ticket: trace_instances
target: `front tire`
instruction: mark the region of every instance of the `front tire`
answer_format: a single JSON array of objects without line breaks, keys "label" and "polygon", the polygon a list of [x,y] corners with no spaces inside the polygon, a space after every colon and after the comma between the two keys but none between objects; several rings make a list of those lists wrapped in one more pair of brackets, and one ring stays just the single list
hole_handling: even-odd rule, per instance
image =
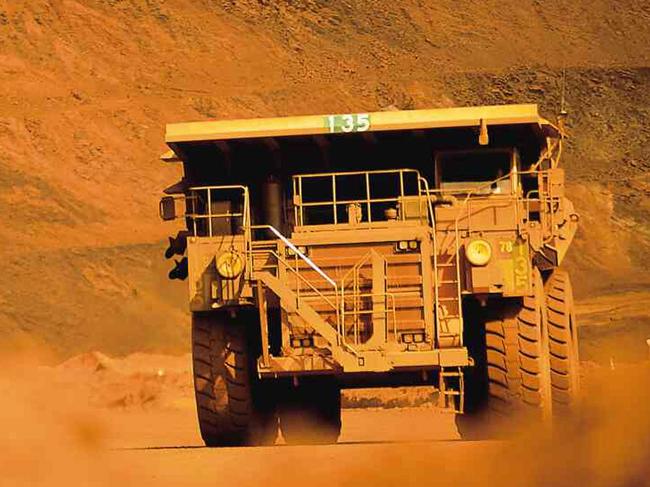
[{"label": "front tire", "polygon": [[239,310],[236,318],[230,318],[225,312],[194,313],[192,317],[192,346],[193,372],[197,413],[201,435],[206,446],[244,446],[273,444],[277,435],[278,422],[274,403],[268,387],[256,377],[256,359],[259,354],[256,314],[247,310]]},{"label": "front tire", "polygon": [[547,331],[546,304],[541,276],[538,270],[534,269],[533,295],[524,297],[521,301],[506,301],[497,309],[490,311],[485,323],[484,353],[474,353],[475,364],[474,369],[465,371],[466,396],[469,407],[465,415],[457,415],[456,423],[461,437],[472,438],[509,435],[519,426],[545,422],[550,419],[552,409],[548,338]]},{"label": "front tire", "polygon": [[546,309],[548,317],[548,330],[550,354],[550,372],[554,410],[559,414],[566,413],[576,409],[579,402],[580,389],[578,337],[572,288],[569,275],[565,270],[555,269],[546,283]]}]

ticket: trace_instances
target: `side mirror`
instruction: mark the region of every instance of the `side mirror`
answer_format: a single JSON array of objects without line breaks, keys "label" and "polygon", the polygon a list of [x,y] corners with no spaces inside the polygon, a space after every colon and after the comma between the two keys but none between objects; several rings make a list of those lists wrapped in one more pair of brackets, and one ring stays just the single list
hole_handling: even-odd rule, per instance
[{"label": "side mirror", "polygon": [[159,212],[160,216],[163,221],[168,221],[176,219],[176,210],[175,199],[171,196],[165,196],[160,200],[159,207]]}]

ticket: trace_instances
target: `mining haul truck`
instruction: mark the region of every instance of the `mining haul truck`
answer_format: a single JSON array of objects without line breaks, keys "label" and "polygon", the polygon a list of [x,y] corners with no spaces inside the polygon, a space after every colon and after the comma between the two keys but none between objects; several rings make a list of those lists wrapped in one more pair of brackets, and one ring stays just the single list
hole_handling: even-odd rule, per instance
[{"label": "mining haul truck", "polygon": [[504,430],[516,422],[547,424],[577,404],[579,383],[576,322],[569,274],[561,266],[577,227],[578,215],[565,195],[564,172],[559,163],[564,135],[562,117],[554,124],[540,116],[536,105],[493,106],[178,123],[167,125],[165,162],[182,164],[183,179],[166,189],[159,208],[162,220],[179,220],[165,256],[177,258],[169,277],[188,280],[192,330],[193,374],[199,425],[203,440],[209,446],[270,444],[280,432],[287,443],[337,442],[341,427],[341,388],[431,386],[436,404],[455,414],[460,434],[469,437],[488,424]]}]

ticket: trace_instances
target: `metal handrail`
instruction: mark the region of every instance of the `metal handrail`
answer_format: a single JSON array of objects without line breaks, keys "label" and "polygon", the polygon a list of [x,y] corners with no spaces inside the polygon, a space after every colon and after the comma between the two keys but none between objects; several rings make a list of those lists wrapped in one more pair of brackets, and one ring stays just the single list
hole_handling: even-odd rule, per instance
[{"label": "metal handrail", "polygon": [[318,177],[341,176],[349,176],[371,174],[387,174],[403,172],[407,173],[408,172],[419,173],[419,171],[415,169],[409,168],[403,168],[399,169],[387,169],[381,170],[359,171],[341,171],[337,172],[317,173],[309,173],[293,175],[293,179],[302,178],[314,178]]},{"label": "metal handrail", "polygon": [[[247,246],[250,241],[250,199],[248,187],[241,185],[220,185],[216,186],[193,186],[187,189],[191,192],[206,191],[207,195],[207,214],[187,213],[184,216],[193,220],[194,233],[195,237],[197,233],[196,221],[202,219],[208,219],[208,236],[213,237],[212,218],[243,217],[242,226],[245,235]],[[241,212],[233,213],[226,213],[212,214],[212,191],[225,191],[227,190],[241,190],[244,204]],[[192,194],[191,199],[195,200],[198,196]],[[195,208],[193,202],[193,210]]]},{"label": "metal handrail", "polygon": [[[390,312],[392,314],[393,333],[396,337],[397,333],[396,306],[396,298],[394,293],[386,292],[382,293],[368,293],[356,294],[356,299],[372,297],[385,297],[390,299],[392,306],[384,311],[383,313],[386,319],[385,329],[387,335],[389,323],[388,316]],[[372,309],[364,310],[359,309],[357,310],[348,311],[347,314],[357,315],[378,313]],[[354,327],[358,328],[358,322],[356,319],[353,323]],[[355,337],[358,336],[358,329],[354,330]]]},{"label": "metal handrail", "polygon": [[[438,253],[437,238],[435,226],[435,214],[429,193],[431,193],[427,179],[420,177],[420,184],[424,187],[432,232],[433,256],[433,262],[435,279],[434,292],[434,302],[435,306],[434,313],[434,329],[430,335],[435,338],[437,346],[440,340],[440,330],[441,328],[439,306],[440,308],[438,277]],[[459,248],[458,237],[458,230],[456,226],[455,254],[456,258],[457,289],[459,304],[459,315],[460,313],[460,299],[461,295],[460,282],[460,271],[458,263]],[[462,347],[462,334],[463,322],[461,318],[461,322],[460,338]]]},{"label": "metal handrail", "polygon": [[[338,302],[338,294],[335,294],[336,302],[332,302],[329,298],[300,273],[298,269],[294,269],[286,260],[273,250],[269,249],[265,250],[252,251],[250,252],[265,253],[274,257],[275,257],[276,261],[281,264],[298,278],[302,282],[306,284],[311,290],[315,292],[318,297],[324,301],[334,310],[336,322],[338,345],[343,346],[353,354],[358,356],[358,352],[353,347],[346,343],[340,331],[340,312]],[[300,306],[300,296],[297,294],[298,306]]]},{"label": "metal handrail", "polygon": [[[367,199],[338,200],[334,200],[337,205],[345,205],[350,204],[371,202],[372,203],[393,202],[398,202],[402,196],[390,198],[373,198],[369,200]],[[300,206],[305,207],[310,207],[331,206],[333,201],[327,201],[325,202],[311,202],[301,203]]]},{"label": "metal handrail", "polygon": [[[480,186],[476,187],[469,191],[461,201],[460,208],[461,209],[468,205],[472,197],[475,196],[478,191],[482,189],[493,185],[502,180],[510,179],[513,173],[512,171],[505,175],[490,181],[482,183]],[[526,171],[517,171],[516,175],[528,175],[533,174],[540,175],[548,172],[548,170],[530,170]],[[428,190],[428,194],[435,194],[451,193],[451,191],[447,191],[440,189],[434,189],[432,190]],[[455,220],[455,227],[458,228],[458,222],[464,213],[459,212]],[[522,201],[526,201],[529,199],[525,197],[519,197],[517,199]],[[540,196],[539,201],[544,201]],[[458,193],[458,190],[453,191]],[[508,194],[503,195],[508,197]]]},{"label": "metal handrail", "polygon": [[[460,323],[460,338],[462,346],[462,330],[464,326],[461,307],[462,289],[460,279],[460,268],[459,263],[460,253],[459,221],[466,213],[469,220],[471,213],[470,211],[464,211],[469,205],[472,200],[472,196],[476,196],[478,192],[487,187],[490,187],[502,180],[508,180],[512,178],[513,174],[520,176],[529,174],[542,175],[548,172],[548,170],[531,169],[527,171],[512,171],[505,175],[475,187],[470,190],[461,201],[458,213],[454,221],[454,256],[456,260],[456,274]],[[530,198],[531,191],[523,197],[517,196],[517,201],[522,201],[525,205],[526,215],[530,214],[530,203],[536,199]],[[549,184],[549,195],[544,198],[539,190],[535,190],[538,194],[538,201],[543,203],[547,201],[553,202],[559,199],[553,195]],[[436,330],[438,334],[440,330],[440,323],[438,310],[439,302],[438,287],[434,286],[435,291],[436,313]],[[446,191],[442,189],[429,190],[427,186],[426,195],[462,192],[462,190]],[[551,208],[550,222],[548,222],[549,228],[545,229],[551,236],[548,240],[545,238],[544,242],[552,239],[552,228],[554,220],[554,213]],[[437,259],[438,251],[434,240],[434,269],[436,269],[436,279],[437,277]],[[536,169],[544,158],[544,156],[534,165]],[[468,231],[471,232],[471,222],[468,220]],[[430,205],[431,203],[431,198],[427,198]],[[517,215],[517,222],[521,221]],[[515,210],[518,211],[518,203]],[[550,148],[548,154],[550,158]],[[510,196],[506,194],[503,196]]]},{"label": "metal handrail", "polygon": [[323,271],[310,259],[303,253],[288,239],[274,227],[270,225],[251,225],[250,229],[268,229],[289,248],[322,277],[333,286],[335,290],[338,294],[338,287],[335,281],[332,279]]},{"label": "metal handrail", "polygon": [[338,306],[330,300],[326,295],[317,288],[308,280],[303,276],[302,276],[298,270],[293,268],[289,263],[276,252],[272,250],[264,251],[276,258],[278,262],[282,263],[285,267],[293,273],[304,283],[321,298],[336,311]]},{"label": "metal handrail", "polygon": [[[341,319],[342,325],[344,328],[346,314],[353,314],[353,332],[355,339],[355,344],[358,344],[359,336],[359,322],[357,316],[363,314],[368,314],[377,313],[373,310],[365,310],[357,309],[357,301],[362,298],[367,297],[383,297],[390,298],[392,303],[392,309],[384,310],[386,336],[388,332],[388,313],[393,312],[393,329],[395,336],[397,333],[396,308],[394,293],[385,292],[383,293],[360,293],[358,284],[359,272],[362,267],[367,263],[369,258],[372,256],[372,252],[367,252],[341,279],[341,299],[340,303],[341,307]],[[345,306],[345,282],[349,277],[351,273],[353,277],[353,292],[352,296],[353,302],[353,311],[346,311]],[[346,338],[347,334],[344,329],[342,335],[345,344],[347,343]]]},{"label": "metal handrail", "polygon": [[245,217],[244,213],[221,213],[215,214],[211,213],[209,214],[191,213],[187,213],[183,216],[189,218],[198,219],[205,218],[203,219],[211,218],[234,217]]},{"label": "metal handrail", "polygon": [[[352,283],[353,287],[352,293],[353,301],[353,308],[352,315],[356,316],[356,312],[357,300],[359,296],[359,285],[358,283],[359,271],[368,260],[372,253],[368,251],[341,279],[341,319],[343,331],[343,340],[346,340],[345,319],[346,314],[345,303],[345,282],[351,273],[353,277]],[[355,317],[353,323],[353,329],[356,344],[358,341],[358,325],[356,317]]]},{"label": "metal handrail", "polygon": [[339,295],[339,288],[336,282],[331,278],[310,259],[293,244],[293,243],[274,227],[270,225],[251,225],[249,229],[268,229],[293,252],[296,257],[301,259],[330,284],[334,288],[335,304],[330,301],[325,295],[311,284],[302,276],[297,268],[295,269],[276,253],[272,251],[280,262],[293,272],[296,276],[306,283],[318,294],[330,304],[334,308],[336,315],[336,319],[337,337],[339,341],[338,345],[341,345],[342,338],[341,327]]},{"label": "metal handrail", "polygon": [[[399,203],[399,200],[407,196],[404,184],[404,174],[414,174],[418,180],[421,178],[419,171],[406,168],[404,169],[361,171],[339,172],[294,175],[292,179],[293,181],[293,190],[294,198],[298,196],[294,208],[294,223],[298,226],[303,226],[304,220],[304,213],[303,209],[307,208],[326,207],[331,207],[332,211],[332,220],[334,224],[338,224],[338,208],[343,205],[358,204],[366,207],[366,211],[368,216],[368,222],[372,224],[372,205],[380,203],[388,203],[392,202]],[[303,180],[316,178],[330,178],[332,185],[332,199],[328,200],[308,202],[302,202],[302,194]],[[370,176],[379,174],[393,174],[399,176],[399,195],[388,198],[371,198],[370,183]],[[337,192],[336,179],[351,176],[365,176],[364,180],[365,186],[365,198],[338,200],[336,197]],[[419,191],[411,196],[420,196]]]},{"label": "metal handrail", "polygon": [[[554,196],[552,192],[552,185],[549,184],[548,193],[544,197],[539,189],[529,191],[523,199],[526,206],[526,211],[529,215],[532,202],[538,202],[541,204],[549,204],[549,212],[544,212],[541,214],[547,222],[546,226],[540,219],[542,227],[542,231],[548,235],[543,238],[542,243],[549,243],[553,238],[553,229],[555,225],[554,217],[560,205],[561,200],[561,196]],[[530,197],[531,195],[537,193],[537,198]],[[557,203],[557,208],[554,208],[554,203]]]}]

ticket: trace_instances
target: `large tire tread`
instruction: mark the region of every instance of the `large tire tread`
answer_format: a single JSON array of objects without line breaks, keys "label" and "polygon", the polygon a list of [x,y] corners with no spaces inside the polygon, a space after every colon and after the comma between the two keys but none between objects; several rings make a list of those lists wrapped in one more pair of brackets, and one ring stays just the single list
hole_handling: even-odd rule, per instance
[{"label": "large tire tread", "polygon": [[569,274],[561,269],[555,269],[546,282],[546,305],[549,323],[548,331],[550,348],[550,362],[553,402],[558,413],[566,412],[576,406],[579,401],[580,382],[579,377],[579,361],[576,324],[572,289]]},{"label": "large tire tread", "polygon": [[256,356],[251,338],[251,329],[246,322],[233,322],[221,313],[195,313],[192,320],[192,336],[193,370],[197,413],[201,435],[207,446],[238,446],[268,444],[275,440],[277,433],[277,420],[272,404],[266,402],[258,390],[260,386],[256,377],[250,372],[254,370]]},{"label": "large tire tread", "polygon": [[[534,294],[518,300],[504,300],[501,305],[486,312],[486,316],[473,324],[477,329],[483,324],[485,354],[480,353],[480,344],[474,343],[471,351],[477,364],[475,371],[465,374],[467,387],[478,388],[468,393],[475,397],[466,415],[457,415],[457,425],[462,437],[467,438],[505,436],[514,431],[511,427],[543,421],[549,417],[552,406],[551,376],[552,372],[549,362],[549,343],[545,329],[547,323],[543,284],[539,271],[534,270]],[[488,387],[483,386],[481,377],[484,373]]]}]

